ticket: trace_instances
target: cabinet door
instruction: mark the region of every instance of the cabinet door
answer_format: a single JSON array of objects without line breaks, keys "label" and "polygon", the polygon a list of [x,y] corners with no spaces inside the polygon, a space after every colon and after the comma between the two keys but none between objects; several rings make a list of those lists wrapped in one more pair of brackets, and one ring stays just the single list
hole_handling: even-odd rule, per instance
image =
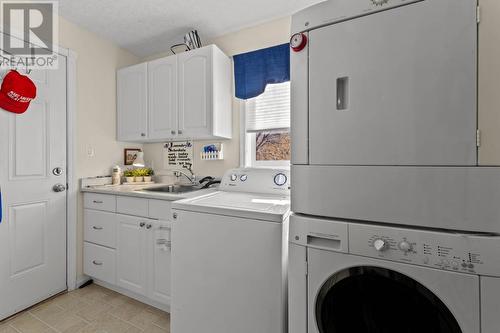
[{"label": "cabinet door", "polygon": [[171,286],[171,222],[162,222],[154,221],[152,232],[148,233],[149,241],[149,252],[148,256],[149,262],[149,266],[148,270],[149,276],[149,288],[148,297],[158,302],[169,305],[170,304]]},{"label": "cabinet door", "polygon": [[125,141],[143,140],[147,138],[148,111],[147,98],[147,64],[145,63],[118,70],[117,75],[117,132],[118,140]]},{"label": "cabinet door", "polygon": [[136,293],[145,295],[147,282],[146,271],[147,267],[146,244],[146,228],[147,220],[136,217],[117,214],[118,225],[117,242],[117,284],[121,287]]},{"label": "cabinet door", "polygon": [[179,76],[179,135],[184,137],[195,138],[205,138],[211,135],[212,109],[212,46],[203,48],[183,53],[178,56]]},{"label": "cabinet door", "polygon": [[173,137],[177,134],[178,124],[178,115],[177,76],[177,57],[173,56],[164,58],[148,63],[148,80],[149,84],[148,88],[149,100],[149,139],[164,139]]}]

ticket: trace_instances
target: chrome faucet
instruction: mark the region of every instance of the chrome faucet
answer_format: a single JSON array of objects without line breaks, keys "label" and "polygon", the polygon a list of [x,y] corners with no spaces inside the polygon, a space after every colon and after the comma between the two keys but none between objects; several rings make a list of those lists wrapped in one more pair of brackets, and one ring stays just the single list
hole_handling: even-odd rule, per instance
[{"label": "chrome faucet", "polygon": [[179,170],[175,171],[174,172],[174,176],[178,178],[182,177],[180,176],[185,176],[193,185],[196,181],[196,177],[192,171],[193,170],[187,169],[190,173],[192,175],[189,175],[184,172]]}]

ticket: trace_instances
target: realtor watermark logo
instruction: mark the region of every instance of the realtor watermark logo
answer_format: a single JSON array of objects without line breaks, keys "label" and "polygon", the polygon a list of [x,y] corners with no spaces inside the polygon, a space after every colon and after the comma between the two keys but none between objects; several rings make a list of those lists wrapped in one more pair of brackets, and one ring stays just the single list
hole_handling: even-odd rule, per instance
[{"label": "realtor watermark logo", "polygon": [[58,69],[58,56],[57,52],[58,38],[58,1],[13,1],[1,0],[0,5],[1,9],[2,29],[0,48],[0,67],[5,68],[33,70],[32,69]]}]

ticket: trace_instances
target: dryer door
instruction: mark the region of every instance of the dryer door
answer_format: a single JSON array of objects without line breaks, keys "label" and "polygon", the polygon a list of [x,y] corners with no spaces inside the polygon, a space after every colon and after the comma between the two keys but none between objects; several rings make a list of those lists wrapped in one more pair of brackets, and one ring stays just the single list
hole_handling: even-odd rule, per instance
[{"label": "dryer door", "polygon": [[349,20],[314,30],[310,32],[309,57],[309,133],[310,165],[476,165],[476,57],[476,0],[429,0]]},{"label": "dryer door", "polygon": [[318,250],[310,249],[308,257],[309,263],[309,333],[402,333],[479,333],[479,278],[475,276],[442,271],[420,267]]}]

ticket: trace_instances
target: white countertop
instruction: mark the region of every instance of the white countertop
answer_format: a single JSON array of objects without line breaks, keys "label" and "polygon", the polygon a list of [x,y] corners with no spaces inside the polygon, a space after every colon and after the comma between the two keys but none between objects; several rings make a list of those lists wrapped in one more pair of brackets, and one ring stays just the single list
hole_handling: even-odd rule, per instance
[{"label": "white countertop", "polygon": [[173,184],[168,184],[154,183],[156,184],[140,185],[104,185],[85,187],[80,190],[83,192],[104,194],[115,195],[137,197],[151,199],[155,199],[171,201],[192,198],[214,192],[217,188],[203,189],[185,193],[173,193],[151,192],[143,191],[143,189],[171,185]]}]

